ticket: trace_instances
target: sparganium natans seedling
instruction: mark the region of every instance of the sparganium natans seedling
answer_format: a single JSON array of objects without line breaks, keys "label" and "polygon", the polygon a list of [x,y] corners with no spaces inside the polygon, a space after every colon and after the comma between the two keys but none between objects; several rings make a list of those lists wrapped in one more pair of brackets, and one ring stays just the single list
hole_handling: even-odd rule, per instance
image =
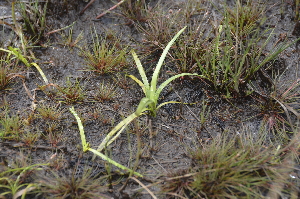
[{"label": "sparganium natans seedling", "polygon": [[157,82],[159,73],[165,58],[170,48],[178,37],[184,31],[186,27],[185,27],[180,30],[168,44],[164,50],[159,60],[152,77],[151,84],[149,84],[149,83],[144,70],[141,63],[136,54],[133,50],[132,54],[135,61],[141,77],[143,81],[141,81],[134,76],[130,75],[128,76],[130,77],[138,83],[141,87],[145,95],[145,96],[141,101],[136,111],[138,115],[147,110],[149,110],[152,116],[156,116],[156,111],[161,107],[164,105],[171,103],[177,103],[179,102],[172,101],[166,102],[159,105],[157,105],[158,101],[158,99],[162,90],[172,81],[180,77],[188,75],[198,75],[196,74],[186,73],[182,73],[174,76],[170,78],[165,81],[157,88]]},{"label": "sparganium natans seedling", "polygon": [[159,60],[152,77],[151,84],[149,83],[144,70],[140,61],[134,51],[131,52],[133,56],[140,74],[142,81],[138,79],[132,75],[128,75],[140,85],[145,95],[140,102],[135,112],[127,117],[122,121],[107,135],[98,148],[97,151],[101,151],[116,139],[126,127],[129,124],[137,117],[143,114],[148,110],[152,116],[156,116],[157,110],[164,105],[171,103],[181,103],[174,101],[165,102],[157,106],[159,96],[161,92],[169,83],[177,78],[187,75],[196,75],[198,74],[184,73],[173,76],[165,81],[157,88],[157,83],[159,72],[162,66],[164,60],[168,52],[168,51],[180,34],[184,31],[186,27],[182,28],[168,44],[164,50]]},{"label": "sparganium natans seedling", "polygon": [[[198,74],[185,73],[179,74],[172,77],[166,80],[157,88],[157,83],[159,72],[162,66],[164,60],[170,48],[174,42],[185,29],[185,27],[180,30],[168,44],[164,50],[159,60],[152,77],[151,84],[149,83],[144,70],[140,61],[134,51],[131,51],[142,79],[142,81],[138,79],[134,76],[130,75],[129,76],[140,85],[145,95],[145,96],[140,102],[138,106],[136,111],[123,120],[116,126],[106,136],[102,142],[99,146],[97,150],[91,149],[86,141],[82,125],[79,118],[78,120],[79,127],[84,151],[90,150],[96,155],[120,168],[133,172],[132,170],[129,169],[115,162],[101,153],[103,149],[114,141],[121,133],[133,120],[141,115],[146,113],[148,110],[152,116],[156,116],[157,110],[164,105],[171,103],[178,103],[180,102],[173,101],[165,102],[159,105],[158,104],[158,99],[161,92],[169,83],[177,78],[188,75],[196,75]],[[74,108],[71,109],[71,111],[76,118],[78,118]],[[137,175],[141,176],[139,173],[134,172]]]}]

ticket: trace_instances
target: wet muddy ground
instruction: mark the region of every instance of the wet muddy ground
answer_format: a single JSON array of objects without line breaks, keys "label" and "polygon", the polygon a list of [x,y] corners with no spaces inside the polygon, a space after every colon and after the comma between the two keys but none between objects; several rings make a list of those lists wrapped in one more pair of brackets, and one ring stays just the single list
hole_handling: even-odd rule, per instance
[{"label": "wet muddy ground", "polygon": [[[140,78],[130,51],[132,48],[139,54],[149,77],[158,59],[155,51],[146,54],[147,46],[143,33],[139,32],[132,20],[122,16],[122,10],[118,7],[95,21],[95,17],[116,4],[108,0],[96,1],[81,15],[79,13],[87,3],[79,0],[72,2],[68,1],[60,2],[51,1],[48,5],[47,28],[41,40],[36,45],[41,46],[32,49],[35,59],[52,85],[44,87],[45,83],[36,68],[21,68],[23,79],[16,78],[9,90],[2,92],[0,102],[2,109],[1,118],[9,111],[8,115],[17,115],[23,123],[20,131],[39,135],[33,144],[26,143],[24,138],[17,140],[1,140],[0,145],[0,158],[11,165],[24,157],[30,159],[31,164],[50,163],[52,169],[65,176],[74,173],[77,177],[83,175],[84,168],[92,168],[92,175],[100,174],[105,175],[107,169],[104,161],[98,157],[92,162],[92,152],[83,153],[76,118],[70,113],[69,108],[74,106],[83,123],[87,140],[93,148],[97,148],[108,132],[125,117],[134,112],[143,94],[139,86],[127,76],[131,74]],[[193,166],[190,152],[202,143],[224,134],[235,135],[251,131],[254,138],[263,127],[264,114],[258,99],[259,91],[250,96],[227,99],[216,93],[198,77],[179,78],[163,90],[160,102],[171,101],[178,101],[183,103],[166,105],[159,110],[156,118],[146,115],[137,118],[107,150],[110,157],[122,165],[133,168],[136,158],[140,158],[136,171],[143,174],[145,178],[140,180],[146,185],[157,181],[175,171],[187,169]],[[126,66],[119,71],[102,74],[87,70],[87,64],[80,49],[93,43],[94,30],[101,36],[114,35],[120,36],[120,46],[127,46]],[[295,19],[295,6],[292,1],[286,2],[273,0],[266,2],[266,21],[263,28],[274,28],[273,35],[265,50],[266,54],[285,41],[295,41],[300,35],[300,28]],[[288,88],[291,83],[298,79],[299,67],[299,51],[294,43],[278,56],[274,65],[282,75],[278,85],[280,89]],[[139,192],[140,185],[132,180],[122,192],[118,191],[127,180],[116,167],[112,167],[114,185],[111,190],[104,190],[104,195],[116,198],[151,198],[145,191]],[[1,49],[13,45],[18,46],[18,39],[10,27],[4,24],[0,24]],[[234,1],[213,1],[213,5],[207,2],[203,3],[204,11],[221,21],[220,11],[225,5],[232,6]],[[172,13],[185,7],[185,1],[178,0],[173,2],[153,1],[147,2],[148,8],[153,7],[159,3]],[[59,92],[57,86],[64,89],[69,85],[83,94],[73,101],[68,101],[65,94]],[[174,68],[169,58],[160,73],[160,82],[169,77]],[[11,16],[11,2],[0,0],[0,17]],[[105,100],[97,97],[100,88],[114,90],[114,95]],[[252,82],[264,91],[267,79],[258,78]],[[41,116],[45,106],[56,111],[50,113],[54,118]],[[161,198],[165,198],[165,194],[159,194],[160,186],[153,186],[149,188]],[[200,115],[205,112],[206,122],[201,126]],[[72,25],[70,28],[47,34],[52,31]],[[41,175],[50,175],[51,171],[41,171]],[[6,17],[6,23],[12,23],[12,18]],[[208,21],[204,28],[211,26],[212,21]],[[74,42],[78,36],[82,39],[75,44]],[[17,18],[22,16],[17,13]]]}]

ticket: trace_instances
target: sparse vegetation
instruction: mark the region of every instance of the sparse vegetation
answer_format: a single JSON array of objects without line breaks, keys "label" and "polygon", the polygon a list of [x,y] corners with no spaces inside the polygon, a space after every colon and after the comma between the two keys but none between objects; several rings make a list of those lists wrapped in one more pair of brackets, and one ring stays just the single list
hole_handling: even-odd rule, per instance
[{"label": "sparse vegetation", "polygon": [[39,105],[36,110],[39,114],[39,117],[43,119],[44,120],[51,120],[55,121],[60,119],[62,115],[63,111],[59,108],[56,106],[52,106],[48,104],[39,104]]},{"label": "sparse vegetation", "polygon": [[95,177],[91,177],[91,170],[84,169],[82,176],[75,176],[75,171],[70,174],[66,174],[62,175],[58,173],[53,172],[46,176],[40,176],[38,182],[41,187],[41,191],[48,197],[60,199],[61,198],[80,198],[84,199],[93,198],[110,198],[102,193],[107,190],[104,183],[106,179],[100,179]]},{"label": "sparse vegetation", "polygon": [[0,91],[5,91],[3,90],[9,89],[9,85],[13,82],[14,79],[18,77],[22,79],[26,78],[23,75],[19,74],[18,73],[17,66],[16,68],[15,64],[9,57],[6,53],[3,53],[1,57],[0,58]]},{"label": "sparse vegetation", "polygon": [[67,46],[71,48],[76,47],[78,47],[80,42],[83,40],[83,32],[81,32],[74,40],[73,35],[73,27],[74,26],[70,27],[68,33],[66,34],[62,32],[61,35],[62,39],[62,43],[61,44],[65,46]]},{"label": "sparse vegetation", "polygon": [[[232,29],[227,17],[225,17],[223,24],[219,25],[216,37],[213,40],[207,49],[206,49],[202,59],[197,60],[202,77],[211,85],[214,90],[224,95],[224,97],[229,98],[251,94],[246,85],[252,80],[256,72],[260,70],[266,63],[274,60],[278,54],[279,54],[291,44],[284,44],[276,48],[266,56],[262,57],[262,53],[265,47],[268,43],[272,35],[271,30],[263,33],[251,26],[252,29],[245,29],[249,32],[243,32],[246,30],[235,30],[236,34],[240,33],[241,35],[232,35]],[[268,35],[266,41],[262,41],[263,36],[264,34]],[[262,42],[261,46],[257,45]],[[246,39],[242,39],[246,35]]]},{"label": "sparse vegetation", "polygon": [[299,1],[278,2],[274,0],[266,2],[251,0],[219,1],[215,0],[159,1],[149,0],[97,1],[91,0],[85,8],[82,1],[58,0],[45,1],[32,0],[28,1],[5,1],[0,10],[0,192],[0,198],[144,198],[148,195],[153,198],[211,198],[215,199],[232,198],[298,198],[300,194],[299,159],[300,144],[299,71],[299,22],[294,22],[299,16]]},{"label": "sparse vegetation", "polygon": [[41,170],[40,166],[44,166],[47,164],[30,164],[30,162],[28,162],[28,158],[24,157],[22,153],[20,157],[18,160],[16,160],[11,162],[10,168],[6,166],[4,170],[0,170],[0,182],[1,194],[0,196],[6,198],[5,196],[16,198],[20,197],[21,195],[23,199],[25,196],[31,192],[35,191],[38,187],[39,185],[33,182],[27,183],[29,182],[25,182],[32,177],[33,173],[39,170]]}]

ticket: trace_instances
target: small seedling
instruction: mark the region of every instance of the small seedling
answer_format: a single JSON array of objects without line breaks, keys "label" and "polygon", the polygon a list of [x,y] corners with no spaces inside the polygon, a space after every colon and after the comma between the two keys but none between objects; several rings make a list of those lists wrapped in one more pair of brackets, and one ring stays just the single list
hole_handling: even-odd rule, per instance
[{"label": "small seedling", "polygon": [[1,128],[0,129],[0,137],[4,140],[13,140],[18,141],[21,139],[20,136],[23,132],[23,128],[22,121],[19,117],[20,116],[15,115],[9,116],[8,112],[7,111],[5,117],[0,119]]},{"label": "small seedling", "polygon": [[60,132],[49,131],[48,136],[48,142],[50,143],[52,147],[56,147],[60,145],[63,142],[62,133]]},{"label": "small seedling", "polygon": [[171,82],[177,78],[187,75],[198,75],[196,74],[185,73],[176,75],[168,79],[164,82],[157,88],[158,76],[164,60],[166,56],[168,51],[174,42],[185,29],[184,27],[177,33],[164,50],[160,58],[153,74],[151,83],[150,85],[148,81],[144,70],[139,59],[138,59],[136,54],[132,51],[133,56],[137,65],[142,81],[131,75],[129,76],[138,83],[141,87],[146,97],[141,100],[135,112],[127,117],[116,126],[105,138],[99,146],[97,150],[91,149],[88,142],[86,142],[84,131],[81,121],[74,109],[74,107],[70,108],[70,110],[77,120],[84,152],[89,151],[93,152],[96,155],[100,156],[101,158],[118,167],[134,173],[135,175],[142,176],[142,175],[127,168],[117,163],[101,153],[102,150],[113,142],[130,123],[136,118],[146,113],[146,111],[149,111],[151,115],[156,116],[156,111],[162,106],[171,103],[179,103],[174,101],[165,102],[157,106],[159,96],[162,90]]},{"label": "small seedling", "polygon": [[77,37],[76,37],[74,41],[73,36],[73,25],[69,30],[68,34],[67,35],[63,33],[61,33],[62,40],[62,42],[63,40],[62,45],[67,46],[71,48],[76,47],[83,38],[83,31],[81,31]]},{"label": "small seedling", "polygon": [[109,83],[106,83],[106,85],[103,81],[99,86],[97,90],[96,89],[96,94],[94,95],[94,99],[101,102],[107,101],[111,101],[112,100],[118,95],[117,92],[117,87]]},{"label": "small seedling", "polygon": [[138,83],[142,89],[145,95],[145,96],[141,101],[136,111],[136,114],[140,114],[148,110],[149,110],[151,115],[155,117],[156,115],[157,110],[164,105],[171,103],[179,103],[172,101],[163,103],[159,105],[158,104],[158,99],[162,90],[170,83],[174,80],[180,77],[190,75],[196,75],[198,74],[184,73],[183,73],[173,76],[165,81],[157,88],[157,84],[158,78],[159,73],[165,58],[169,50],[179,35],[184,31],[186,27],[179,31],[169,43],[164,50],[159,60],[152,77],[151,84],[149,84],[146,74],[139,59],[134,51],[131,52],[133,56],[140,74],[142,81],[141,81],[134,76],[133,75],[129,75],[132,79]]},{"label": "small seedling", "polygon": [[39,138],[41,135],[41,133],[39,132],[35,132],[31,130],[26,130],[21,134],[20,139],[25,145],[25,146],[32,147]]},{"label": "small seedling", "polygon": [[58,106],[53,106],[46,104],[40,104],[36,109],[39,114],[40,117],[45,120],[59,120],[61,118],[63,111],[58,108],[56,107]]},{"label": "small seedling", "polygon": [[128,65],[128,63],[125,57],[127,53],[126,47],[120,46],[120,40],[118,39],[114,41],[110,41],[105,38],[99,38],[98,33],[97,35],[96,30],[93,35],[95,37],[93,37],[91,46],[85,47],[81,50],[81,54],[84,58],[86,62],[88,71],[93,71],[97,73],[102,74],[113,72],[121,71],[122,69]]},{"label": "small seedling", "polygon": [[71,78],[67,78],[66,85],[67,86],[57,86],[57,88],[59,92],[60,97],[62,97],[63,101],[68,104],[72,104],[82,102],[85,98],[85,93],[81,86],[79,81],[77,81],[74,83],[69,79]]}]

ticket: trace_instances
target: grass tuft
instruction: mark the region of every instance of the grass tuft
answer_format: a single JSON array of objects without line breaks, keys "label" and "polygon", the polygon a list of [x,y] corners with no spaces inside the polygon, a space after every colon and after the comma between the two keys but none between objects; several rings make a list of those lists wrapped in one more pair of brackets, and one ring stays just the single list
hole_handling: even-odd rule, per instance
[{"label": "grass tuft", "polygon": [[83,47],[81,51],[81,55],[83,56],[86,62],[87,67],[86,68],[87,71],[92,71],[97,73],[102,74],[120,71],[128,65],[125,55],[127,54],[127,48],[121,45],[121,41],[113,36],[116,39],[110,40],[105,37],[99,37],[95,30],[92,34],[93,38],[92,39],[92,44],[88,46]]},{"label": "grass tuft", "polygon": [[40,184],[41,192],[48,198],[58,199],[63,198],[103,198],[110,198],[103,193],[108,189],[104,185],[105,179],[98,178],[92,177],[90,175],[92,171],[90,170],[84,170],[83,175],[79,177],[76,176],[74,171],[70,174],[60,174],[54,171],[46,176],[38,176],[37,184]]},{"label": "grass tuft", "polygon": [[203,144],[196,150],[192,152],[193,163],[191,169],[175,172],[164,181],[163,190],[167,192],[167,195],[173,195],[186,198],[262,198],[273,190],[270,189],[272,183],[283,183],[284,190],[280,194],[288,194],[292,191],[298,190],[295,182],[287,180],[294,167],[286,164],[286,159],[291,154],[282,153],[277,146],[266,146],[266,141],[263,137],[254,141],[252,137],[242,137],[246,135],[238,135],[233,138],[221,136]]}]

